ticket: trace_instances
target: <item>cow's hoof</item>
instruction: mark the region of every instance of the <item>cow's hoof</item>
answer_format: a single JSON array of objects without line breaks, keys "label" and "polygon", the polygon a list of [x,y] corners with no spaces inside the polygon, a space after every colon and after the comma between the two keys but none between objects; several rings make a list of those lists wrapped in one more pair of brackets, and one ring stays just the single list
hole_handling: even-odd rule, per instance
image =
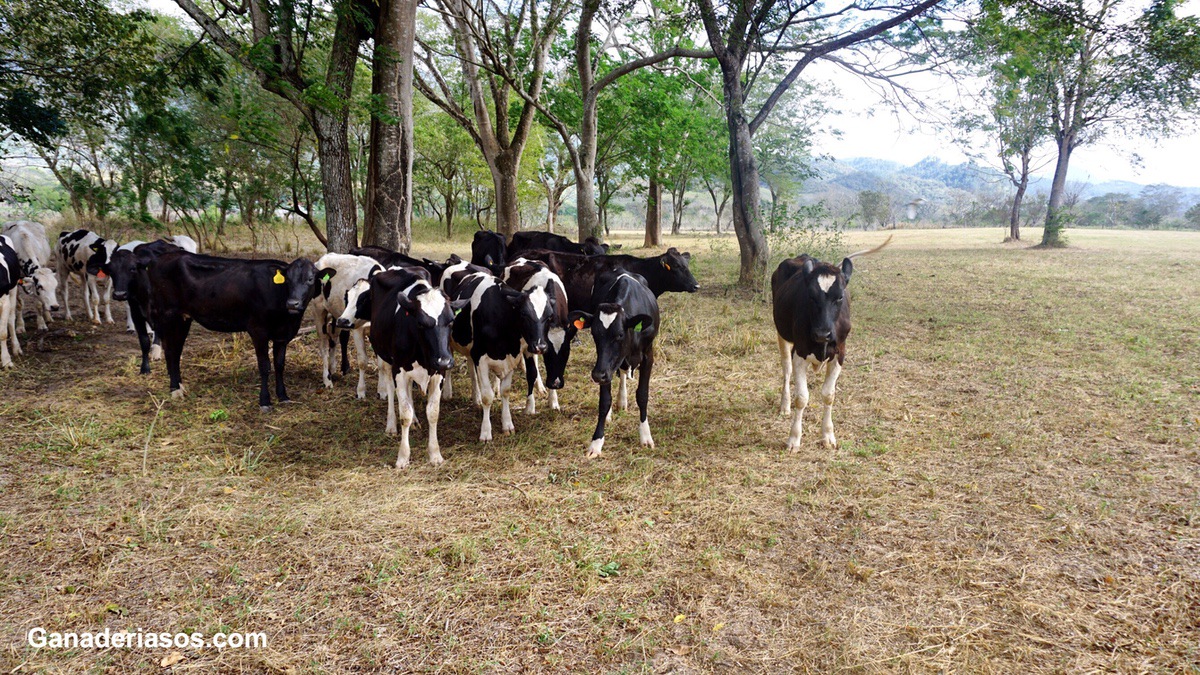
[{"label": "cow's hoof", "polygon": [[789,439],[787,443],[787,450],[795,453],[800,451],[801,445],[800,439],[794,439],[796,440]]},{"label": "cow's hoof", "polygon": [[779,416],[786,417],[791,415],[791,410],[790,406],[788,406],[779,408]]},{"label": "cow's hoof", "polygon": [[0,363],[0,368],[5,368],[5,369],[14,367],[13,366],[13,362],[10,360],[11,361],[7,361]]},{"label": "cow's hoof", "polygon": [[394,467],[398,470],[402,470],[407,468],[409,466],[410,462],[408,458],[404,458],[398,457]]},{"label": "cow's hoof", "polygon": [[333,388],[333,384],[332,380],[326,380],[323,382],[324,388],[328,389],[332,389]]},{"label": "cow's hoof", "polygon": [[397,434],[397,429],[393,426],[394,427],[389,427],[385,429],[385,434],[393,436]]},{"label": "cow's hoof", "polygon": [[171,398],[176,400],[183,399],[185,394],[183,389],[176,389],[171,391]]},{"label": "cow's hoof", "polygon": [[163,358],[163,352],[160,346],[155,345],[151,347],[150,356],[151,361],[161,361]]},{"label": "cow's hoof", "polygon": [[429,459],[430,465],[435,467],[440,466],[444,463],[443,457],[439,454],[432,454]]},{"label": "cow's hoof", "polygon": [[273,406],[269,405],[261,405],[260,407],[260,411],[264,413],[269,413],[273,412]]},{"label": "cow's hoof", "polygon": [[151,373],[151,372],[150,368],[142,368],[138,371],[140,375],[147,375]]},{"label": "cow's hoof", "polygon": [[830,450],[834,450],[838,447],[838,443],[834,435],[831,434],[826,436],[822,439],[822,443],[825,448]]},{"label": "cow's hoof", "polygon": [[126,334],[135,334],[136,332],[136,330],[127,328],[126,332],[128,333]]},{"label": "cow's hoof", "polygon": [[24,328],[19,328],[15,331],[17,335],[25,334],[25,332],[26,332]]},{"label": "cow's hoof", "polygon": [[600,457],[603,452],[599,449],[589,448],[585,455],[589,459],[595,459]]},{"label": "cow's hoof", "polygon": [[479,439],[482,442],[492,442],[492,435],[489,431],[488,433],[481,433]]},{"label": "cow's hoof", "polygon": [[502,427],[502,433],[506,435],[510,435],[515,433],[515,427],[509,426],[511,427]]},{"label": "cow's hoof", "polygon": [[366,392],[364,391],[360,391],[356,393],[356,398],[359,400],[365,400],[366,398]]}]

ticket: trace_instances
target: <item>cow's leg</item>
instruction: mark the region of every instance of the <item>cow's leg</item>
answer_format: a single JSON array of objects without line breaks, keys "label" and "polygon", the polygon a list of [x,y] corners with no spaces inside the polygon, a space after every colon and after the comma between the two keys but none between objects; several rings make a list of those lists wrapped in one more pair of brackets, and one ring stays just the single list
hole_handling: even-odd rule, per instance
[{"label": "cow's leg", "polygon": [[158,361],[163,359],[163,350],[161,340],[158,333],[150,327],[149,329],[152,337],[152,342],[150,350],[150,357],[151,361]]},{"label": "cow's leg", "polygon": [[390,370],[385,374],[384,367],[385,362],[381,358],[377,357],[377,374],[378,378],[377,387],[377,394],[380,399],[388,399],[391,388],[394,387],[394,381],[391,377]]},{"label": "cow's leg", "polygon": [[481,385],[481,378],[485,378],[489,376],[484,373],[480,373],[477,365],[472,360],[468,363],[471,379],[471,386],[472,398],[476,406],[483,407]]},{"label": "cow's leg", "polygon": [[480,437],[480,441],[487,442],[492,441],[492,428],[490,416],[490,409],[495,397],[494,391],[492,386],[490,370],[490,359],[483,357],[480,362],[474,369],[475,377],[479,389],[480,403],[482,410],[482,417]]},{"label": "cow's leg", "polygon": [[269,412],[272,408],[269,392],[269,378],[271,365],[269,351],[269,338],[264,334],[253,332],[250,335],[254,348],[260,377],[260,409],[264,412]]},{"label": "cow's leg", "polygon": [[395,381],[392,376],[392,368],[390,364],[380,358],[378,360],[378,370],[380,378],[386,378],[385,395],[387,403],[387,417],[385,433],[393,435],[397,433],[395,402]]},{"label": "cow's leg", "polygon": [[507,394],[511,386],[514,370],[508,370],[504,376],[500,381],[498,389],[498,395],[501,401],[501,423],[502,433],[509,434],[515,432],[515,427],[512,420],[509,400]]},{"label": "cow's leg", "polygon": [[560,403],[559,405],[557,390],[553,389],[549,389],[548,394],[549,404],[552,410],[561,410]]},{"label": "cow's leg", "polygon": [[317,320],[318,342],[318,352],[322,365],[322,381],[325,388],[332,388],[333,384],[330,374],[330,363],[331,357],[330,352],[333,340],[333,334],[336,329],[332,327],[325,312],[318,312]]},{"label": "cow's leg", "polygon": [[528,355],[525,359],[525,367],[527,383],[528,385],[525,412],[530,415],[536,414],[536,405],[534,393],[537,386],[541,384],[535,357]]},{"label": "cow's leg", "polygon": [[395,388],[400,420],[400,444],[395,468],[402,469],[408,466],[410,461],[410,446],[409,437],[414,415],[412,400],[412,384],[410,380],[408,371],[401,369],[395,376]]},{"label": "cow's leg", "polygon": [[793,345],[777,335],[778,345],[780,354],[781,368],[782,391],[779,414],[782,416],[790,415],[791,409],[792,354]]},{"label": "cow's leg", "polygon": [[652,351],[648,351],[644,356],[639,371],[639,380],[636,392],[636,399],[639,410],[640,419],[639,432],[641,445],[655,448],[648,421],[648,407],[650,380],[654,360]]},{"label": "cow's leg", "polygon": [[287,394],[285,383],[285,377],[286,355],[290,340],[275,340],[273,346],[276,383],[276,396],[279,402],[287,402],[291,400]]},{"label": "cow's leg", "polygon": [[169,379],[172,398],[179,399],[183,397],[185,393],[181,382],[181,353],[189,331],[191,323],[190,319],[183,320],[173,319],[169,321],[159,321],[157,333],[161,336]]},{"label": "cow's leg", "polygon": [[434,466],[441,465],[444,460],[440,452],[440,447],[437,434],[437,424],[440,416],[441,390],[443,383],[443,375],[435,374],[430,377],[429,384],[426,393],[427,399],[426,414],[429,431],[428,444],[428,455],[430,464]]},{"label": "cow's leg", "polygon": [[127,302],[125,303],[127,311],[126,313],[127,321],[127,333],[135,333],[136,329],[134,323],[132,313],[132,303]]},{"label": "cow's leg", "polygon": [[0,295],[0,368],[9,368],[13,366],[7,345],[8,341],[8,334],[10,330],[10,313],[12,310],[10,306],[12,303],[11,294]]},{"label": "cow's leg", "polygon": [[809,393],[807,379],[808,364],[805,359],[793,358],[793,372],[795,380],[795,407],[791,429],[787,444],[787,448],[792,451],[799,451],[802,433],[802,418],[809,399]]},{"label": "cow's leg", "polygon": [[532,357],[533,363],[532,363],[535,379],[535,386],[538,394],[546,394],[547,390],[544,384],[540,371],[540,365],[536,356]]},{"label": "cow's leg", "polygon": [[834,433],[832,417],[832,410],[837,380],[840,375],[841,368],[836,356],[830,360],[827,367],[826,378],[821,389],[821,393],[823,408],[822,433],[822,443],[829,449],[834,449],[838,446]]},{"label": "cow's leg", "polygon": [[70,321],[72,317],[70,309],[70,280],[71,276],[69,273],[64,276],[60,268],[58,272],[59,286],[62,290],[63,294],[63,306],[65,314],[65,320]]},{"label": "cow's leg", "polygon": [[[96,281],[94,277],[85,273],[83,279],[82,287],[84,299],[84,305],[88,320],[94,323],[99,323],[98,292],[96,289]],[[93,297],[95,293],[97,306],[94,312],[92,303]]]},{"label": "cow's leg", "polygon": [[618,398],[618,406],[621,411],[628,411],[627,383],[631,378],[631,372],[624,368],[619,368],[618,373],[620,380]]},{"label": "cow's leg", "polygon": [[366,398],[366,364],[367,360],[363,330],[360,328],[352,331],[352,334],[355,346],[359,373],[359,377],[356,392],[356,397],[361,400]]},{"label": "cow's leg", "polygon": [[149,354],[151,346],[151,339],[147,328],[145,316],[143,316],[139,306],[135,303],[129,303],[128,308],[137,336],[142,356],[140,370],[140,374],[149,374],[151,371],[149,363]]},{"label": "cow's leg", "polygon": [[23,354],[15,328],[15,314],[17,311],[17,295],[18,291],[15,286],[7,295],[8,299],[8,307],[6,320],[8,328],[8,338],[10,342],[10,350],[13,356],[17,356]]},{"label": "cow's leg", "polygon": [[601,455],[604,442],[604,433],[605,423],[612,406],[611,386],[611,382],[607,382],[599,385],[599,397],[598,420],[592,440],[588,448],[586,457],[591,458],[596,458]]},{"label": "cow's leg", "polygon": [[114,323],[111,311],[113,285],[113,281],[110,276],[107,280],[106,289],[103,296],[104,316],[104,322],[110,324]]},{"label": "cow's leg", "polygon": [[452,387],[452,375],[451,371],[447,371],[443,379],[441,390],[441,399],[447,401],[451,400],[453,394]]},{"label": "cow's leg", "polygon": [[[19,287],[13,290],[14,304],[13,317],[12,322],[14,326],[14,332],[21,334],[26,333],[26,328],[23,317],[26,303],[25,295],[20,292]],[[40,305],[40,300],[35,302]]]},{"label": "cow's leg", "polygon": [[350,335],[347,331],[343,330],[339,334],[341,350],[341,373],[343,377],[348,373],[350,366],[348,358],[348,343]]}]

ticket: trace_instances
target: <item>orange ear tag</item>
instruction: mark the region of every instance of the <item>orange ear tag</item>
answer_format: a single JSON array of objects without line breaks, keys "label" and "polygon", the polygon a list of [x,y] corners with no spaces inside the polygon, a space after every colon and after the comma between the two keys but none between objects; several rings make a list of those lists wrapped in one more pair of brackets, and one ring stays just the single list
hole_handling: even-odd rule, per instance
[{"label": "orange ear tag", "polygon": [[584,324],[585,326],[584,320],[581,318],[575,320],[573,324],[576,329],[580,330],[584,329]]},{"label": "orange ear tag", "polygon": [[102,280],[106,278],[107,276],[103,270],[99,270],[96,276],[98,279]]},{"label": "orange ear tag", "polygon": [[669,272],[671,269],[671,268],[669,264],[664,261],[663,265]]}]

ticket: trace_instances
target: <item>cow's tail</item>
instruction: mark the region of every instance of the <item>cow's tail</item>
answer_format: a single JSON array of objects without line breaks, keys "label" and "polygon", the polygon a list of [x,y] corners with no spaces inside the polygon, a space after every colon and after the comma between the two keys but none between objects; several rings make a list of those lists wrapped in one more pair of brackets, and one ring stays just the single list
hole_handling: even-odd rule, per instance
[{"label": "cow's tail", "polygon": [[866,249],[849,254],[846,258],[851,259],[861,256],[870,255],[879,252],[890,244],[894,235],[890,235],[882,244],[870,249]]}]

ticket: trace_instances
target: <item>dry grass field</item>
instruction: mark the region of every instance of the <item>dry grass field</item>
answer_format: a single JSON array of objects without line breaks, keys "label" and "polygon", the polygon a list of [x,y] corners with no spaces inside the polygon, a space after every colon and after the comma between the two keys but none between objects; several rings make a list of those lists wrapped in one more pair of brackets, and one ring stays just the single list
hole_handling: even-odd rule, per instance
[{"label": "dry grass field", "polygon": [[[168,381],[161,361],[149,377],[137,376],[136,341],[117,326],[56,323],[50,335],[25,337],[26,353],[0,382],[0,672],[162,671],[163,650],[34,650],[25,644],[25,631],[262,631],[270,638],[266,649],[184,651],[172,670],[319,672],[779,673],[784,672],[1200,672],[1200,237],[1194,234],[1072,231],[1070,249],[1045,251],[999,244],[997,230],[900,231],[889,250],[859,261],[851,287],[855,322],[833,416],[841,448],[820,448],[816,405],[810,408],[801,452],[783,451],[789,422],[778,416],[778,355],[766,297],[733,289],[735,245],[701,237],[671,242],[691,251],[701,293],[666,296],[649,414],[657,448],[640,448],[634,410],[615,416],[601,460],[584,459],[596,408],[589,337],[574,352],[561,413],[514,414],[517,434],[478,444],[479,413],[460,396],[443,407],[439,431],[446,464],[434,470],[424,458],[424,429],[413,429],[413,467],[395,472],[396,440],[384,434],[384,402],[354,400],[352,381],[321,389],[314,334],[302,336],[289,354],[291,404],[264,416],[256,406],[257,376],[248,339],[194,330],[183,359],[187,399],[166,402],[147,440]],[[883,232],[848,236],[852,248],[878,244]],[[417,251],[444,256],[443,244]]]}]

